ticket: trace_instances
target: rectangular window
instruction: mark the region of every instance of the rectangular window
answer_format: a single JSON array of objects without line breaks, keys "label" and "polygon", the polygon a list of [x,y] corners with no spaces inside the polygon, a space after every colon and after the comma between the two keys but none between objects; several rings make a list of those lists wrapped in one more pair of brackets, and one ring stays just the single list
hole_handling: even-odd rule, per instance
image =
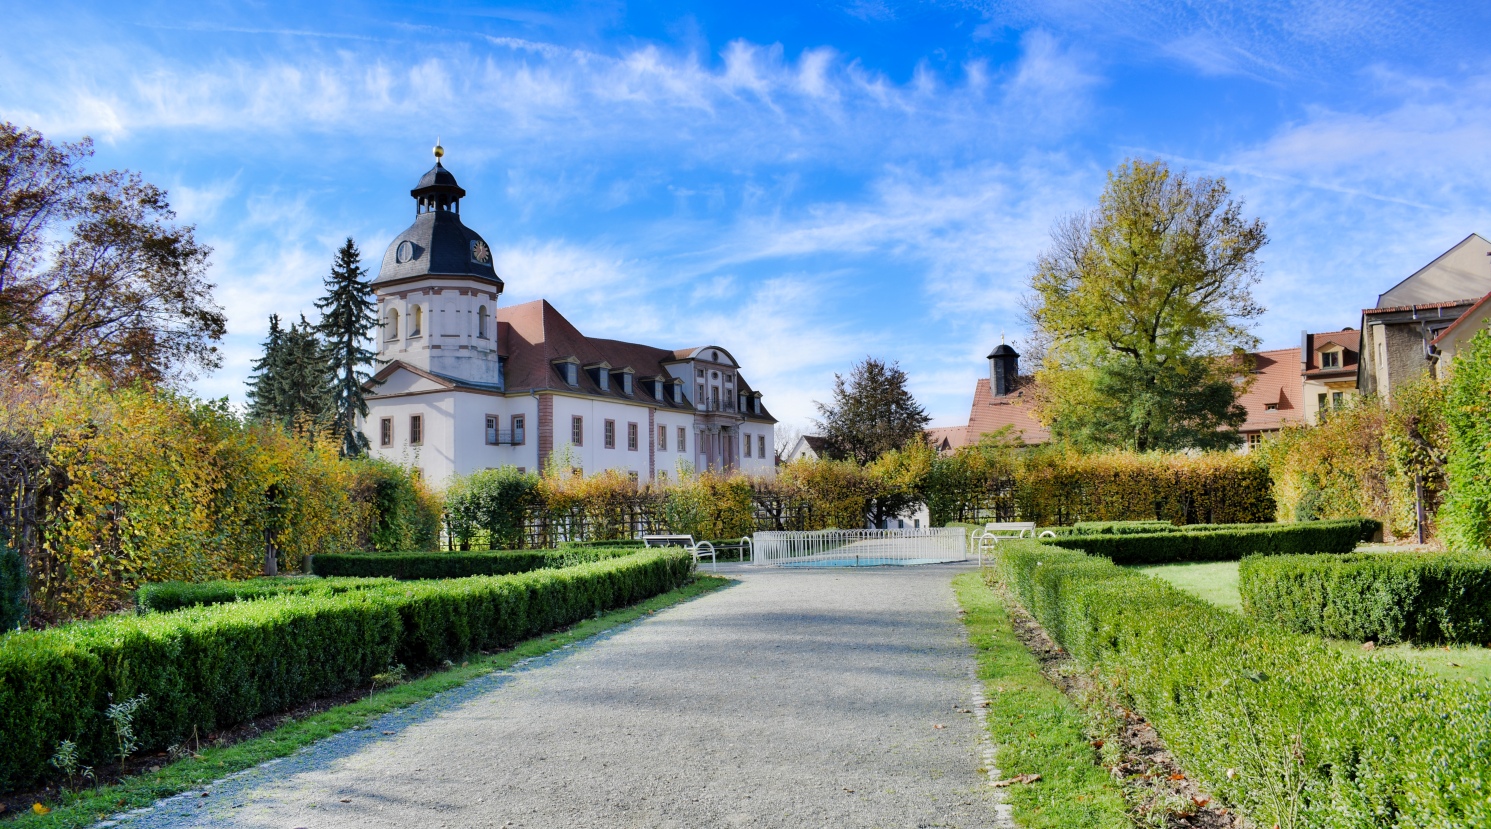
[{"label": "rectangular window", "polygon": [[629,396],[633,395],[633,375],[628,373],[622,375],[623,394]]},{"label": "rectangular window", "polygon": [[629,421],[628,425],[627,436],[628,450],[633,451],[637,451],[639,446],[639,428],[637,423]]},{"label": "rectangular window", "polygon": [[658,429],[657,438],[658,443],[657,450],[660,451],[665,451],[667,448],[667,426],[660,425],[656,428]]},{"label": "rectangular window", "polygon": [[523,475],[521,474],[526,474],[526,467],[521,466],[517,467],[518,474]]},{"label": "rectangular window", "polygon": [[575,447],[583,446],[583,416],[572,416],[572,429],[571,442]]},{"label": "rectangular window", "polygon": [[381,418],[380,425],[380,445],[387,447],[393,445],[393,418],[389,417]]},{"label": "rectangular window", "polygon": [[1247,437],[1247,442],[1250,447],[1256,447],[1262,444],[1262,432],[1258,433],[1250,433]]},{"label": "rectangular window", "polygon": [[701,383],[696,386],[696,393],[695,404],[702,404],[706,399],[706,388],[704,384]]},{"label": "rectangular window", "polygon": [[762,458],[766,458],[766,444],[764,435],[757,435],[758,445],[758,457]]},{"label": "rectangular window", "polygon": [[498,416],[490,415],[485,417],[485,441],[487,445],[497,445],[500,440],[499,426],[500,420]]},{"label": "rectangular window", "polygon": [[524,415],[514,415],[511,419],[511,441],[513,445],[524,445],[526,437],[525,430],[526,420]]},{"label": "rectangular window", "polygon": [[422,431],[422,415],[412,415],[410,418],[410,445],[421,445],[423,436]]},{"label": "rectangular window", "polygon": [[611,449],[615,449],[615,421],[610,419],[605,419],[603,426],[603,442],[604,448]]},{"label": "rectangular window", "polygon": [[743,436],[743,455],[748,458],[751,457],[752,447],[751,437],[748,433]]},{"label": "rectangular window", "polygon": [[1319,410],[1323,411],[1327,409],[1328,397],[1327,393],[1320,393],[1317,397]]},{"label": "rectangular window", "polygon": [[678,427],[677,432],[677,451],[682,452],[686,452],[686,436],[687,432],[685,427]]},{"label": "rectangular window", "polygon": [[1340,367],[1340,360],[1341,352],[1337,351],[1325,352],[1320,354],[1321,368],[1336,368]]},{"label": "rectangular window", "polygon": [[1343,407],[1344,403],[1344,392],[1332,392],[1332,407],[1338,409]]}]

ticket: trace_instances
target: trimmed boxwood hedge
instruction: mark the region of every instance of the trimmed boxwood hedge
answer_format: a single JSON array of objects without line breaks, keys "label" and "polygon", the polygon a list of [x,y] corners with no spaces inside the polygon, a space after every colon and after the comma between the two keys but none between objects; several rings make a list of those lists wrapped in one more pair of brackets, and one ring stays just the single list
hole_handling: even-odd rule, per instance
[{"label": "trimmed boxwood hedge", "polygon": [[1491,556],[1480,554],[1408,553],[1369,553],[1344,556],[1309,555],[1244,558],[1239,567],[1239,589],[1244,610],[1252,617],[1278,624],[1295,631],[1342,639],[1373,640],[1384,645],[1405,640],[1421,644],[1464,643],[1483,644],[1491,640]]},{"label": "trimmed boxwood hedge", "polygon": [[307,566],[310,572],[318,576],[363,577],[386,577],[402,580],[459,578],[478,575],[505,575],[608,559],[634,554],[640,551],[635,547],[586,547],[574,546],[557,549],[474,552],[368,552],[325,554],[309,557]]},{"label": "trimmed boxwood hedge", "polygon": [[140,751],[160,750],[196,734],[201,737],[244,721],[368,683],[373,675],[399,663],[416,670],[477,650],[509,647],[524,638],[668,591],[692,579],[693,558],[680,550],[647,550],[627,557],[515,575],[401,583],[331,594],[288,595],[142,615],[124,615],[42,631],[16,632],[0,639],[0,792],[36,785],[48,772],[47,762],[63,739],[76,741],[83,764],[101,763],[110,755],[111,731],[103,713],[109,704],[143,694],[148,696],[134,723]]},{"label": "trimmed boxwood hedge", "polygon": [[301,576],[232,581],[222,580],[203,582],[162,582],[143,585],[136,591],[136,607],[143,612],[167,612],[186,607],[216,604],[294,594],[322,594],[329,595],[353,590],[394,584],[397,580],[390,578],[353,578],[325,579]]},{"label": "trimmed boxwood hedge", "polygon": [[1028,541],[1003,542],[996,572],[1060,645],[1150,722],[1189,775],[1261,826],[1318,827],[1459,827],[1491,825],[1491,688],[1439,679],[1399,659],[1342,652],[1318,639],[1250,620],[1099,557]]},{"label": "trimmed boxwood hedge", "polygon": [[1307,553],[1347,553],[1353,551],[1367,530],[1362,519],[1273,524],[1234,525],[1219,529],[1186,527],[1180,531],[1132,534],[1078,535],[1041,539],[1047,545],[1080,550],[1109,559],[1118,564],[1150,564],[1176,562],[1231,561],[1255,554],[1272,555]]},{"label": "trimmed boxwood hedge", "polygon": [[1129,521],[1078,521],[1071,526],[1075,534],[1082,535],[1115,534],[1129,534],[1184,531],[1186,528],[1167,521],[1151,520],[1133,520]]}]

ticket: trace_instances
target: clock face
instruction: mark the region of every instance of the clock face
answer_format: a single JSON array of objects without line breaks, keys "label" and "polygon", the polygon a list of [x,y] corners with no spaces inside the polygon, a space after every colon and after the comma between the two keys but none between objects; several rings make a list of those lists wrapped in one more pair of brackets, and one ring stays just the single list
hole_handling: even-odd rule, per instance
[{"label": "clock face", "polygon": [[404,263],[409,261],[414,258],[414,246],[412,242],[406,240],[400,243],[396,250],[396,261],[399,263]]},{"label": "clock face", "polygon": [[473,262],[485,265],[490,265],[491,261],[491,254],[487,245],[482,240],[475,240],[471,242],[471,257]]}]

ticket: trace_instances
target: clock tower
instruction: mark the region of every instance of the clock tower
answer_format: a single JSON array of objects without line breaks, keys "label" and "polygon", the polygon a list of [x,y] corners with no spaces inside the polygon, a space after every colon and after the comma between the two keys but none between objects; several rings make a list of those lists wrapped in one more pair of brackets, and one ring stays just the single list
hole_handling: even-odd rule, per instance
[{"label": "clock tower", "polygon": [[378,333],[378,357],[385,361],[398,361],[418,369],[469,383],[501,388],[504,383],[496,323],[497,302],[505,284],[494,270],[491,249],[481,236],[461,223],[460,202],[467,194],[441,162],[445,150],[436,143],[435,164],[410,192],[416,203],[415,221],[389,244],[373,284],[377,296],[382,326]]}]

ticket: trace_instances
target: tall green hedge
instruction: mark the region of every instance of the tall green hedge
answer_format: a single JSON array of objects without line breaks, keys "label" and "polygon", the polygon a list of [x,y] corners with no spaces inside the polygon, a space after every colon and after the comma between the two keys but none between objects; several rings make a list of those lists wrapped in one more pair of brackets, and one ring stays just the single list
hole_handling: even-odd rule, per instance
[{"label": "tall green hedge", "polygon": [[462,578],[467,576],[512,574],[620,557],[639,552],[637,547],[589,546],[542,550],[517,550],[486,552],[450,552],[350,553],[322,554],[311,557],[309,567],[316,576],[387,578],[405,580]]},{"label": "tall green hedge", "polygon": [[1190,528],[1154,533],[1073,535],[1042,539],[1044,543],[1054,546],[1080,550],[1109,559],[1118,564],[1138,564],[1238,560],[1248,555],[1273,555],[1307,553],[1347,553],[1352,551],[1363,537],[1370,534],[1373,523],[1358,518],[1329,521],[1228,526],[1220,529],[1208,527],[1192,532]]},{"label": "tall green hedge", "polygon": [[186,607],[208,605],[294,594],[317,594],[330,595],[350,590],[391,585],[397,581],[391,578],[359,578],[325,579],[296,576],[232,581],[222,580],[203,582],[162,582],[143,585],[136,592],[136,606],[140,611],[167,612]]},{"label": "tall green hedge", "polygon": [[1239,589],[1244,610],[1251,616],[1300,632],[1342,639],[1373,640],[1383,644],[1406,641],[1424,644],[1457,643],[1484,644],[1491,640],[1491,555],[1414,553],[1369,553],[1345,556],[1306,555],[1244,558],[1239,569]]},{"label": "tall green hedge", "polygon": [[524,638],[671,590],[692,578],[693,557],[678,550],[650,550],[623,558],[507,576],[395,584],[328,595],[290,595],[135,616],[123,615],[46,630],[10,633],[0,640],[0,792],[36,785],[48,772],[47,762],[63,739],[77,742],[83,763],[103,763],[110,754],[111,733],[103,713],[109,704],[144,694],[148,697],[134,724],[141,751],[160,750],[196,734],[202,737],[247,720],[368,683],[372,676],[398,663],[417,670],[475,650],[508,647]]},{"label": "tall green hedge", "polygon": [[1216,607],[1164,583],[1075,550],[1021,541],[1003,543],[997,571],[1023,604],[1079,664],[1121,695],[1124,702],[1147,718],[1190,776],[1262,827],[1413,827],[1421,829],[1491,825],[1491,689],[1438,679],[1400,660],[1339,652],[1315,637],[1287,632]]},{"label": "tall green hedge", "polygon": [[1133,534],[1182,531],[1189,528],[1176,525],[1168,521],[1132,520],[1128,521],[1078,521],[1071,527],[1076,535]]},{"label": "tall green hedge", "polygon": [[1450,438],[1447,464],[1448,496],[1439,513],[1440,528],[1446,541],[1454,549],[1491,549],[1491,331],[1483,330],[1472,338],[1468,347],[1456,355],[1448,383],[1445,414]]}]

